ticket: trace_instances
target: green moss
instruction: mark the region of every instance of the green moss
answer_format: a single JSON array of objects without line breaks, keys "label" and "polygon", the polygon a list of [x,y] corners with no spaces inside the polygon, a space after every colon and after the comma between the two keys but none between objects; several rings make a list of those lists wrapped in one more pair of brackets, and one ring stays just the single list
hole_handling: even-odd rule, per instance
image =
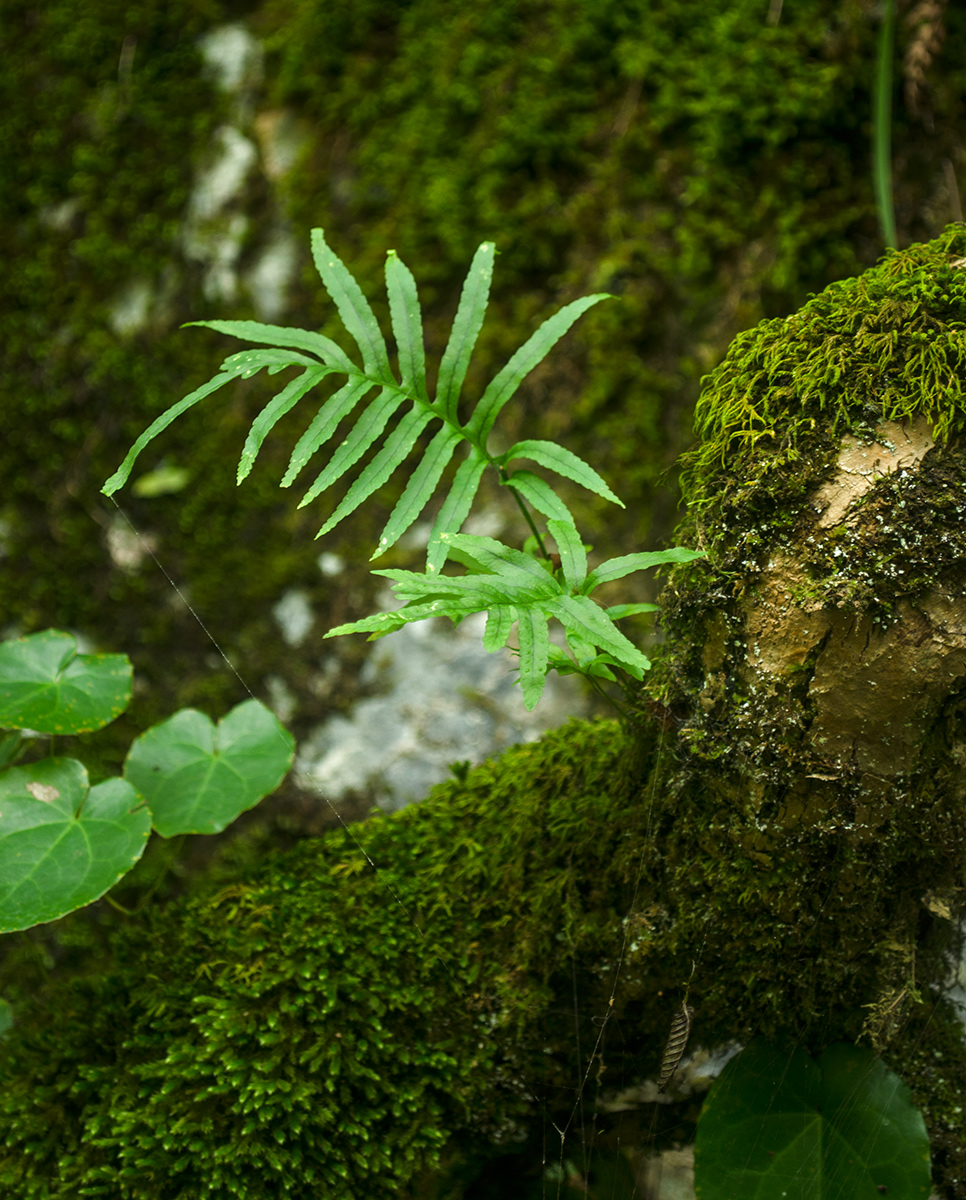
[{"label": "green moss", "polygon": [[[46,996],[42,1011],[17,1009],[17,1032],[4,1047],[2,1182],[17,1196],[194,1197],[367,1197],[399,1186],[436,1160],[455,1130],[470,1127],[499,1140],[512,1139],[536,1089],[553,1108],[571,1084],[568,1048],[575,1014],[556,1012],[554,997],[572,967],[620,950],[620,919],[633,893],[619,852],[640,818],[628,800],[635,758],[616,725],[573,724],[534,749],[522,747],[442,789],[423,805],[244,867],[181,905],[138,921],[116,941],[114,969]],[[608,979],[592,975],[580,983],[580,1013],[603,1011]]]},{"label": "green moss", "polygon": [[966,227],[952,224],[938,240],[887,254],[875,269],[833,284],[788,318],[768,320],[735,338],[722,364],[705,380],[696,413],[696,431],[702,442],[687,458],[682,487],[689,507],[700,512],[726,488],[740,487],[747,501],[760,480],[782,474],[816,479],[829,464],[816,460],[816,452],[850,432],[869,439],[877,423],[925,418],[940,441],[961,430],[966,422],[966,399],[962,387],[966,353]]},{"label": "green moss", "polygon": [[[894,949],[914,925],[920,896],[944,871],[924,837],[943,839],[944,856],[962,861],[952,817],[936,815],[924,836],[921,798],[878,840],[849,839],[835,829],[770,826],[766,853],[759,815],[681,769],[655,729],[632,745],[614,723],[573,723],[533,745],[519,747],[437,790],[421,805],[275,854],[243,849],[190,898],[135,920],[115,939],[111,968],[19,1003],[14,1031],[0,1050],[0,1183],[23,1200],[87,1195],[138,1200],[282,1196],[352,1198],[410,1193],[440,1169],[457,1195],[472,1164],[536,1144],[551,1126],[568,1127],[582,1086],[599,1097],[653,1074],[682,988],[690,974],[698,1042],[793,1034],[814,1047],[860,1035],[865,1009],[909,971]],[[597,1112],[593,1134],[605,1145],[618,1120]],[[692,1104],[676,1110],[693,1121]]]}]

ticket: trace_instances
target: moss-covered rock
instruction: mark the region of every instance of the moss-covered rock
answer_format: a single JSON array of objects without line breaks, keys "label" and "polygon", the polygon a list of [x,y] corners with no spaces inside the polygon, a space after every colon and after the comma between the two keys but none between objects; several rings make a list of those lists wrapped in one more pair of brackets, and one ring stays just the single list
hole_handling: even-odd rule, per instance
[{"label": "moss-covered rock", "polygon": [[46,997],[46,1012],[18,1013],[18,1033],[4,1049],[2,1182],[8,1194],[29,1197],[349,1197],[389,1194],[434,1161],[459,1128],[511,1142],[538,1096],[555,1111],[572,1104],[573,969],[579,972],[579,1013],[586,1037],[592,1038],[591,1014],[604,1013],[622,943],[621,919],[633,899],[641,810],[636,803],[635,752],[617,726],[574,723],[534,747],[520,747],[395,817],[378,819],[249,867],[181,905],[137,921],[117,940],[115,969]]}]

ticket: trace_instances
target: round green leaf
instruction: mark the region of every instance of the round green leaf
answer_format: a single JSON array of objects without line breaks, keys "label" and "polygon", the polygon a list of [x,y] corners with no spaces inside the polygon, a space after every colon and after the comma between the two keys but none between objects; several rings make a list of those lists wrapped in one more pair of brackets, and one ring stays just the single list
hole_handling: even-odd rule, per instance
[{"label": "round green leaf", "polygon": [[826,1049],[817,1062],[800,1047],[790,1051],[756,1038],[726,1067],[709,1094],[699,1119],[695,1155],[695,1181],[698,1200],[876,1200],[884,1194],[892,1200],[926,1200],[930,1191],[929,1142],[922,1116],[912,1103],[908,1087],[868,1049],[840,1042]]},{"label": "round green leaf", "polygon": [[49,734],[73,734],[97,730],[108,724],[125,710],[131,698],[132,666],[127,656],[119,654],[78,655],[75,638],[66,632],[48,630],[31,636],[0,643],[0,726],[19,729],[26,728]]},{"label": "round green leaf", "polygon": [[134,787],[120,778],[109,779],[90,789],[86,767],[75,759],[49,758],[25,767],[13,767],[0,774],[0,933],[10,932],[55,919],[102,896],[130,869],[143,853],[150,831],[150,817]]},{"label": "round green leaf", "polygon": [[146,798],[154,828],[165,838],[184,833],[217,833],[276,788],[290,768],[294,755],[294,739],[267,708],[254,699],[238,705],[215,726],[205,714],[188,708],[144,733],[132,745],[125,763],[124,777]]}]

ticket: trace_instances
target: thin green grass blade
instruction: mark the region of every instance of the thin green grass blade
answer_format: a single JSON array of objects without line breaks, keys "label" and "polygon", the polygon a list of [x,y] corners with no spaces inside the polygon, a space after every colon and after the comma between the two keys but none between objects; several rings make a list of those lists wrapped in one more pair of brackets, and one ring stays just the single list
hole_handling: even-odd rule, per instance
[{"label": "thin green grass blade", "polygon": [[494,605],[489,610],[483,640],[483,646],[485,650],[492,653],[504,647],[511,632],[513,623],[517,616],[515,607],[507,605]]},{"label": "thin green grass blade", "polygon": [[433,438],[413,472],[380,537],[377,548],[370,559],[375,559],[391,547],[416,520],[433,494],[445,469],[462,437],[451,425],[444,425]]},{"label": "thin green grass blade", "polygon": [[468,432],[484,446],[498,414],[516,391],[528,373],[544,359],[548,352],[586,310],[603,299],[610,298],[608,294],[592,294],[567,305],[545,321],[493,379],[487,387],[466,427]]},{"label": "thin green grass blade", "polygon": [[322,229],[312,229],[311,240],[313,259],[325,286],[336,305],[344,325],[359,347],[363,360],[364,371],[386,383],[395,382],[390,370],[387,349],[374,314],[359,285],[341,260],[327,244]]},{"label": "thin green grass blade", "polygon": [[574,518],[567,507],[546,481],[529,471],[521,470],[513,473],[500,482],[505,486],[512,487],[538,512],[547,517],[575,524]]},{"label": "thin green grass blade", "polygon": [[429,403],[426,387],[425,353],[422,320],[415,280],[412,274],[393,251],[388,251],[385,271],[392,327],[397,347],[402,386],[424,401]]},{"label": "thin green grass blade", "polygon": [[448,420],[456,421],[459,397],[472,355],[485,315],[492,277],[495,246],[493,242],[484,242],[478,247],[463,285],[460,301],[449,339],[440,364],[435,404]]},{"label": "thin green grass blade", "polygon": [[239,485],[250,472],[265,438],[277,422],[314,386],[332,371],[330,367],[312,366],[291,382],[266,405],[255,419],[248,434],[239,463],[236,481]]},{"label": "thin green grass blade", "polygon": [[280,486],[284,488],[290,486],[315,452],[333,436],[341,420],[351,412],[361,398],[375,386],[370,379],[355,374],[345,384],[324,403],[305,432],[296,444]]},{"label": "thin green grass blade", "polygon": [[587,594],[602,584],[621,578],[636,571],[670,563],[682,563],[705,557],[704,552],[681,547],[676,547],[663,551],[637,553],[617,557],[602,564],[589,573],[581,591]]},{"label": "thin green grass blade", "polygon": [[573,452],[552,442],[537,439],[520,441],[501,457],[501,461],[507,463],[516,458],[526,458],[575,481],[587,489],[620,506],[625,507],[598,473]]},{"label": "thin green grass blade", "polygon": [[268,325],[253,321],[214,320],[189,322],[182,327],[200,326],[213,329],[219,332],[245,340],[283,347],[287,346],[313,353],[328,365],[347,371],[356,370],[355,366],[340,347],[323,335],[300,329]]},{"label": "thin green grass blade", "polygon": [[549,653],[549,639],[546,616],[536,609],[529,608],[518,611],[518,629],[520,660],[520,679],[526,709],[532,710],[540,700],[545,685]]},{"label": "thin green grass blade", "polygon": [[393,412],[410,398],[395,384],[391,387],[384,387],[376,399],[362,412],[352,430],[335,452],[327,465],[316,479],[298,505],[299,509],[304,507],[337,480],[363,456],[381,434]]},{"label": "thin green grass blade", "polygon": [[437,573],[446,561],[447,547],[441,540],[441,534],[458,531],[468,514],[479,486],[482,474],[489,462],[475,446],[471,446],[469,454],[457,470],[453,483],[442,505],[431,533],[427,554],[427,573]]},{"label": "thin green grass blade", "polygon": [[387,481],[394,471],[407,457],[421,432],[436,414],[421,405],[416,405],[398,424],[371,462],[367,464],[336,509],[323,525],[316,537],[321,537],[333,528]]},{"label": "thin green grass blade", "polygon": [[556,542],[561,561],[561,567],[566,585],[571,589],[580,588],[587,576],[587,556],[579,535],[572,522],[552,519],[548,521],[548,530]]},{"label": "thin green grass blade", "polygon": [[877,63],[873,86],[873,172],[876,201],[883,240],[887,248],[897,247],[892,171],[892,115],[893,62],[895,53],[896,0],[884,0],[877,50]]},{"label": "thin green grass blade", "polygon": [[136,460],[144,448],[169,426],[179,416],[200,401],[239,375],[240,371],[221,373],[201,386],[160,415],[140,436],[128,452],[119,468],[111,475],[101,488],[103,494],[111,496],[127,481]]}]

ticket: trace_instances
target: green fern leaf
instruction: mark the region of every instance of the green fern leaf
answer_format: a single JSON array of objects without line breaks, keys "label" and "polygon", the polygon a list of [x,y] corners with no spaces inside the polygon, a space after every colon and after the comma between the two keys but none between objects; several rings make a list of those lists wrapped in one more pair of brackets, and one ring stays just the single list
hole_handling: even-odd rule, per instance
[{"label": "green fern leaf", "polygon": [[587,558],[585,549],[572,522],[552,519],[548,521],[548,529],[556,543],[561,562],[561,568],[566,586],[572,590],[579,589],[586,579],[587,571]]},{"label": "green fern leaf", "polygon": [[443,534],[457,531],[466,519],[473,502],[488,460],[476,446],[471,446],[469,454],[457,470],[453,483],[444,501],[431,532],[427,554],[427,573],[437,573],[446,561],[448,547],[441,539]]},{"label": "green fern leaf", "polygon": [[659,606],[651,603],[628,603],[606,607],[604,611],[608,618],[615,621],[634,615],[651,613],[659,610]]},{"label": "green fern leaf", "polygon": [[216,331],[248,341],[266,343],[273,346],[301,349],[314,354],[329,366],[348,372],[357,370],[340,347],[323,335],[300,329],[269,325],[247,320],[236,321],[213,320],[189,322],[183,327],[196,326],[210,328]]},{"label": "green fern leaf", "polygon": [[703,552],[680,547],[676,547],[663,551],[636,553],[611,559],[590,572],[581,590],[587,594],[602,584],[621,578],[636,571],[670,563],[685,563],[705,556]]},{"label": "green fern leaf", "polygon": [[545,687],[549,653],[549,640],[547,615],[531,606],[518,611],[518,629],[520,664],[520,679],[526,709],[532,710],[539,701]]},{"label": "green fern leaf", "polygon": [[280,486],[284,488],[290,486],[314,453],[333,436],[341,420],[351,412],[361,398],[376,385],[369,379],[354,373],[346,384],[323,404],[308,428],[296,444]]},{"label": "green fern leaf", "polygon": [[484,242],[477,249],[464,283],[457,312],[448,342],[441,361],[437,384],[436,405],[447,420],[456,421],[459,397],[472,353],[482,326],[489,295],[495,251],[494,242]]},{"label": "green fern leaf", "polygon": [[542,440],[525,440],[516,444],[500,458],[500,462],[505,464],[516,458],[526,458],[575,481],[587,489],[620,506],[625,506],[610,489],[600,475],[573,452],[555,443]]},{"label": "green fern leaf", "polygon": [[434,416],[432,411],[417,405],[406,414],[372,460],[362,471],[344,498],[316,536],[322,536],[333,528],[387,481],[395,469],[405,460],[423,429]]},{"label": "green fern leaf", "polygon": [[575,524],[574,519],[568,508],[545,480],[526,470],[520,470],[506,476],[500,483],[516,490],[536,511],[547,517]]},{"label": "green fern leaf", "polygon": [[[571,580],[557,578],[531,556],[492,539],[465,534],[443,533],[440,540],[452,556],[476,573],[453,576],[393,569],[374,572],[392,581],[394,593],[407,606],[331,632],[369,632],[378,637],[411,620],[444,614],[456,622],[473,612],[488,611],[484,646],[491,651],[505,645],[513,622],[517,621],[524,702],[532,709],[542,692],[544,675],[552,662],[565,661],[570,667],[606,678],[614,678],[609,666],[618,666],[640,680],[651,663],[617,628],[611,619],[588,595],[571,593],[580,584],[583,547],[574,546],[576,535],[569,522],[558,522],[551,531],[570,560]],[[563,624],[576,664],[550,647],[546,623],[553,616]]]},{"label": "green fern leaf", "polygon": [[642,673],[650,668],[650,662],[617,628],[597,605],[586,595],[575,596],[560,595],[547,602],[548,610],[560,620],[568,634],[572,631],[580,637],[611,654],[624,669],[640,680]]},{"label": "green fern leaf", "polygon": [[513,606],[496,604],[489,609],[483,640],[484,649],[488,652],[494,652],[504,647],[510,634],[514,622],[517,618],[516,610]]},{"label": "green fern leaf", "polygon": [[316,479],[300,502],[299,507],[304,507],[338,479],[366,453],[383,431],[391,416],[409,398],[397,387],[384,387],[377,397],[360,415],[351,431],[335,452],[327,465]]},{"label": "green fern leaf", "polygon": [[445,469],[462,438],[460,432],[445,424],[435,435],[415,468],[380,537],[377,548],[372,555],[370,561],[378,557],[391,547],[416,520],[433,494]]},{"label": "green fern leaf", "polygon": [[545,321],[521,348],[517,350],[508,362],[487,386],[466,427],[468,433],[481,445],[485,445],[497,416],[507,402],[515,393],[526,375],[543,360],[549,351],[585,310],[610,296],[602,293],[584,297],[567,305]]},{"label": "green fern leaf", "polygon": [[385,271],[392,326],[396,341],[402,387],[429,404],[426,388],[425,354],[422,321],[415,280],[412,274],[393,251],[389,251]]},{"label": "green fern leaf", "polygon": [[261,350],[249,349],[232,354],[223,362],[221,370],[238,374],[243,378],[250,378],[267,367],[269,374],[276,374],[290,365],[301,365],[309,368],[318,367],[318,362],[291,350],[273,348]]},{"label": "green fern leaf", "polygon": [[102,486],[101,492],[109,497],[114,494],[128,479],[134,463],[144,448],[161,433],[179,416],[188,409],[241,374],[239,370],[221,373],[194,391],[160,415],[140,436],[129,451],[119,467]]},{"label": "green fern leaf", "polygon": [[386,346],[374,314],[359,285],[343,263],[327,244],[322,229],[312,229],[311,240],[313,260],[326,288],[336,305],[344,325],[359,347],[363,360],[363,372],[381,383],[396,384],[390,369]]},{"label": "green fern leaf", "polygon": [[318,366],[308,367],[300,376],[293,380],[264,407],[254,421],[248,434],[238,466],[236,481],[239,485],[250,472],[265,438],[277,422],[314,386],[330,373],[333,368]]}]

